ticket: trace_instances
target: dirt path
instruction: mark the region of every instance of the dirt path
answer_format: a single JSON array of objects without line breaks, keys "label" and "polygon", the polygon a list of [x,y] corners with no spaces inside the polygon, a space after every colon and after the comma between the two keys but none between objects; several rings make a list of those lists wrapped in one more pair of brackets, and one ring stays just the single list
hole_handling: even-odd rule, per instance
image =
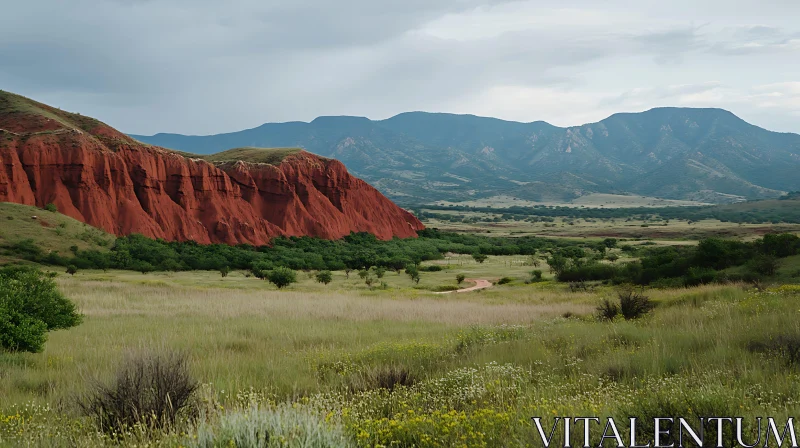
[{"label": "dirt path", "polygon": [[487,280],[483,279],[465,279],[466,282],[474,282],[475,286],[470,287],[451,291],[440,292],[436,292],[436,294],[441,294],[458,293],[474,291],[488,288],[493,286],[491,282]]}]

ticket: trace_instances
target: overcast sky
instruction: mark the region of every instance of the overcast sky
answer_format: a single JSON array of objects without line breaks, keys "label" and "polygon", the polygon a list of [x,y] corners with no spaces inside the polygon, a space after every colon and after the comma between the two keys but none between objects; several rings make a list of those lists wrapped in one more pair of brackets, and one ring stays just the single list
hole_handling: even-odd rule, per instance
[{"label": "overcast sky", "polygon": [[0,88],[100,119],[125,132],[143,134],[162,132],[208,134],[245,129],[267,122],[310,120],[321,115],[356,115],[379,119],[414,110],[476,114],[520,121],[544,120],[562,127],[600,120],[617,111],[639,111],[658,106],[722,107],[753,123],[773,130],[800,132],[800,0],[580,0],[69,0],[6,1],[0,14]]}]

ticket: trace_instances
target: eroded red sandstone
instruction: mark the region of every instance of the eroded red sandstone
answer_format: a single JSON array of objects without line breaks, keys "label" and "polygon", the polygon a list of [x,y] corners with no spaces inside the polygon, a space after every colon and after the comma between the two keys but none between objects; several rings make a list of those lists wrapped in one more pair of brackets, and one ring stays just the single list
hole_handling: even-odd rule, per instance
[{"label": "eroded red sandstone", "polygon": [[412,237],[424,227],[413,215],[400,208],[367,183],[349,174],[342,163],[303,152],[288,156],[278,165],[232,162],[216,165],[200,159],[190,158],[164,149],[141,144],[98,122],[88,123],[88,129],[61,127],[59,122],[40,117],[30,121],[24,115],[0,117],[0,199],[0,201],[39,206],[54,203],[60,212],[116,235],[136,233],[167,240],[192,240],[200,243],[267,244],[274,236],[316,236],[333,240],[361,230],[374,234],[379,238]]}]

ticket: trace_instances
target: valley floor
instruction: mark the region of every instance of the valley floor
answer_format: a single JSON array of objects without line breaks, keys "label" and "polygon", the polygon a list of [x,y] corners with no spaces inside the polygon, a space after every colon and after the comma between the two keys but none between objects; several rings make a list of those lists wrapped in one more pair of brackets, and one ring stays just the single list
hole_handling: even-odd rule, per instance
[{"label": "valley floor", "polygon": [[[616,289],[604,286],[579,292],[552,281],[545,266],[544,282],[524,284],[530,269],[523,257],[492,257],[481,265],[466,257],[451,257],[440,272],[424,272],[417,286],[405,274],[385,273],[383,288],[368,288],[355,273],[335,272],[331,285],[316,284],[311,274],[298,273],[300,282],[280,291],[265,282],[235,271],[223,279],[218,272],[150,273],[86,271],[56,277],[61,290],[78,305],[86,320],[78,328],[50,333],[43,354],[0,354],[0,446],[85,446],[115,444],[96,430],[74,405],[93,380],[108,381],[125,357],[135,352],[176,351],[187,354],[192,375],[201,383],[199,419],[180,420],[173,430],[134,429],[120,436],[123,445],[176,446],[222,446],[225,439],[262,429],[291,446],[300,446],[298,426],[332,446],[541,446],[530,417],[541,416],[549,429],[555,416],[650,416],[680,415],[689,418],[713,415],[786,417],[800,412],[797,348],[800,344],[799,288],[777,284],[762,292],[740,284],[646,291],[658,306],[648,315],[637,320],[598,321],[594,311],[604,298],[616,298]],[[496,280],[504,275],[514,279],[511,283],[469,293],[436,295],[429,291],[443,285],[455,286],[455,275]]]}]

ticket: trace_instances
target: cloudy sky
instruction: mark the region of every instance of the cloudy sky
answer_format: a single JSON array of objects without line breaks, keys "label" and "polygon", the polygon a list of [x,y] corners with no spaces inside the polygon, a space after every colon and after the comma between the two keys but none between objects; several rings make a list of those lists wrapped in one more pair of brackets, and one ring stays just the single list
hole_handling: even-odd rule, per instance
[{"label": "cloudy sky", "polygon": [[96,117],[128,133],[150,134],[160,132],[207,134],[244,129],[268,122],[309,120],[321,115],[358,115],[378,119],[413,110],[466,113],[523,121],[544,120],[563,127],[599,120],[615,112],[644,110],[656,106],[722,107],[755,124],[777,131],[800,131],[800,0],[344,0],[32,0],[6,2],[0,15],[0,87],[65,109]]}]

